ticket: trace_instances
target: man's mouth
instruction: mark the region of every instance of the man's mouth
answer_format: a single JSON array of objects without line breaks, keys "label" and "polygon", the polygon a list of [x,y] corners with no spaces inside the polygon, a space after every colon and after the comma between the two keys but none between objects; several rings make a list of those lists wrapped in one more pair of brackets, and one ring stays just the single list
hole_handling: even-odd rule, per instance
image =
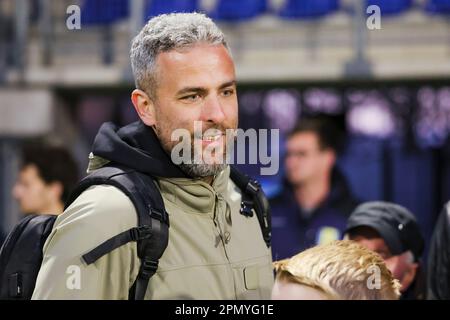
[{"label": "man's mouth", "polygon": [[208,130],[208,131],[199,137],[198,139],[203,147],[209,146],[211,148],[221,148],[224,142],[224,133],[220,130],[213,130],[215,131]]},{"label": "man's mouth", "polygon": [[223,136],[225,135],[223,131],[219,129],[209,129],[204,132],[203,133],[199,132],[194,133],[195,138],[206,142],[212,142],[220,140],[222,137]]},{"label": "man's mouth", "polygon": [[211,142],[219,140],[223,135],[222,133],[216,133],[218,134],[210,135],[203,135],[202,140],[204,141]]}]

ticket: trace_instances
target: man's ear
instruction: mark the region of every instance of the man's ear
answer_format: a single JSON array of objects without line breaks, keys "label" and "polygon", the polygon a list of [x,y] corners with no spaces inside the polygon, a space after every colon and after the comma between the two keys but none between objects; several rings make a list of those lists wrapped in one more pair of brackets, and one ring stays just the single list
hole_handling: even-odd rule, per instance
[{"label": "man's ear", "polygon": [[50,183],[49,182],[48,187],[49,187],[54,199],[60,200],[63,194],[63,190],[64,188],[61,182],[57,181],[55,181]]},{"label": "man's ear", "polygon": [[407,290],[414,280],[416,276],[418,267],[418,263],[411,263],[408,267],[408,268],[400,282],[401,282],[402,287],[401,290],[402,292]]},{"label": "man's ear", "polygon": [[153,100],[142,90],[138,89],[134,89],[131,95],[131,99],[135,109],[138,115],[143,122],[148,126],[152,126],[156,123],[155,116],[155,108]]},{"label": "man's ear", "polygon": [[336,153],[333,149],[329,148],[328,148],[324,150],[325,155],[326,155],[325,160],[328,166],[328,167],[332,168],[336,162]]}]

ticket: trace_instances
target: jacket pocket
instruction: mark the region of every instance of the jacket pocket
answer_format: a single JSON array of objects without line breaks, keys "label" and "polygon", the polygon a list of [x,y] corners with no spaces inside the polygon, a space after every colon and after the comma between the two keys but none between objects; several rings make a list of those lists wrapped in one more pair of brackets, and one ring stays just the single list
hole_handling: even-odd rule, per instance
[{"label": "jacket pocket", "polygon": [[259,267],[257,266],[252,266],[244,268],[243,273],[244,271],[244,278],[245,288],[248,290],[254,290],[258,289],[259,285]]}]

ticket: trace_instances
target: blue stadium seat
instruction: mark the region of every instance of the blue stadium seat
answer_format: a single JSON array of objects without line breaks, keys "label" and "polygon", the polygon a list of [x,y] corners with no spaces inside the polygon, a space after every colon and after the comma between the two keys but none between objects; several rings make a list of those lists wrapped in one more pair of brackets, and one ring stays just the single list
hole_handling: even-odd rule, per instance
[{"label": "blue stadium seat", "polygon": [[145,12],[145,17],[148,18],[161,14],[179,12],[190,12],[199,11],[198,0],[149,0],[147,4]]},{"label": "blue stadium seat", "polygon": [[450,0],[429,0],[426,5],[425,9],[429,12],[435,14],[441,14],[446,15],[450,14]]},{"label": "blue stadium seat", "polygon": [[311,19],[321,17],[336,11],[339,7],[338,0],[287,0],[286,4],[279,14],[282,17],[288,19]]},{"label": "blue stadium seat", "polygon": [[368,6],[372,5],[376,5],[380,7],[381,13],[381,15],[397,15],[403,13],[411,8],[412,4],[412,0],[367,0],[366,5]]},{"label": "blue stadium seat", "polygon": [[267,10],[267,0],[218,0],[217,4],[214,10],[208,14],[210,17],[216,20],[231,21],[240,21],[250,19],[255,17],[263,13]]},{"label": "blue stadium seat", "polygon": [[109,24],[124,18],[128,17],[129,13],[129,0],[110,0],[106,1],[102,0],[85,0],[81,9],[81,20],[82,24]]}]

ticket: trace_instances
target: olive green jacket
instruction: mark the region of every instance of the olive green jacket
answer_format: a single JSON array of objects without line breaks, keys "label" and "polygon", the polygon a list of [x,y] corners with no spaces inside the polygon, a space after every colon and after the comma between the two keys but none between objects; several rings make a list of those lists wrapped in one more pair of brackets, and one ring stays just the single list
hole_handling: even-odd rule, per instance
[{"label": "olive green jacket", "polygon": [[[273,283],[271,253],[265,244],[256,215],[247,218],[239,213],[241,198],[240,191],[229,177],[229,166],[216,177],[211,185],[199,180],[184,178],[162,178],[157,180],[170,219],[169,244],[160,260],[157,272],[150,280],[145,299],[269,299]],[[128,293],[136,278],[140,265],[135,242],[128,243],[104,256],[89,266],[81,261],[81,256],[111,237],[137,225],[137,215],[133,205],[126,195],[113,186],[100,185],[91,187],[85,191],[57,218],[53,230],[44,246],[44,256],[32,299],[128,299]]]}]

